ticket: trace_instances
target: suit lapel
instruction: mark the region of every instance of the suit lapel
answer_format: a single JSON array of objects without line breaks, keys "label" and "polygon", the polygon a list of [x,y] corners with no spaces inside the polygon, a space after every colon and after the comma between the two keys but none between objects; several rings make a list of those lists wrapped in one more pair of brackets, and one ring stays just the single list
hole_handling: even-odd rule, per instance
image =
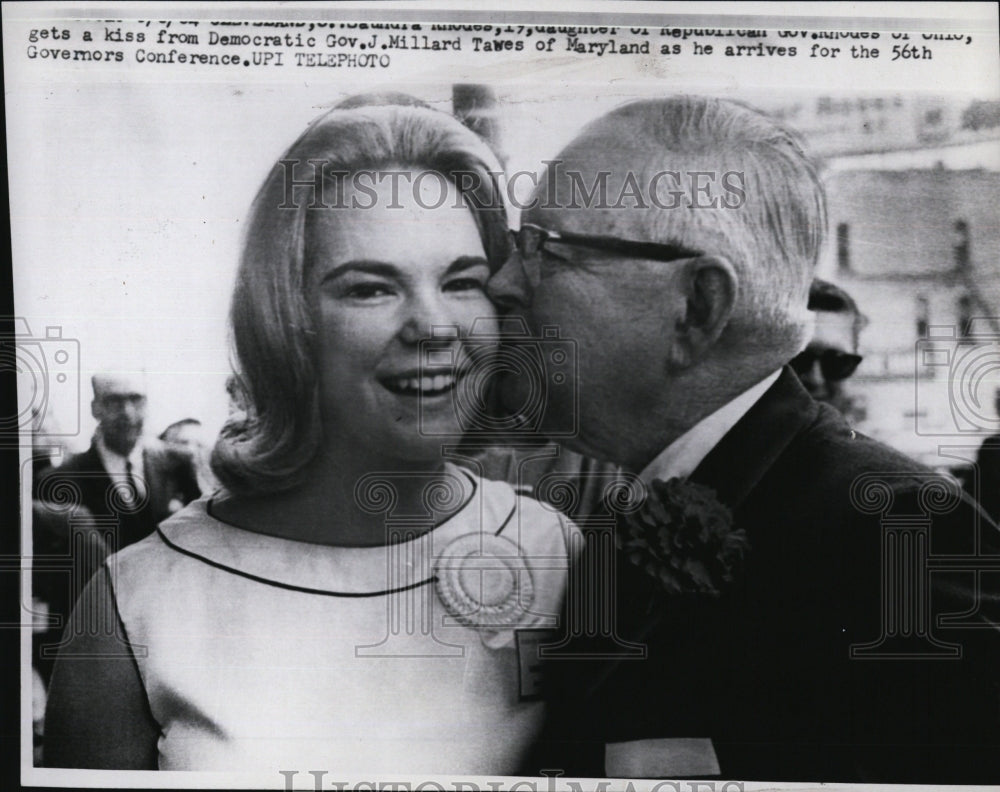
[{"label": "suit lapel", "polygon": [[110,482],[110,474],[105,468],[96,444],[92,444],[89,449],[85,452],[85,459],[82,466],[85,470],[96,472],[102,472],[107,476]]},{"label": "suit lapel", "polygon": [[712,488],[721,502],[727,505],[734,513],[777,460],[799,432],[812,423],[818,415],[819,407],[801,386],[791,369],[786,366],[774,384],[709,453],[690,477],[692,481]]},{"label": "suit lapel", "polygon": [[94,478],[85,484],[90,490],[90,503],[85,505],[97,514],[107,514],[107,499],[113,483],[110,473],[105,468],[95,441],[85,453],[78,469],[86,473],[94,474]]},{"label": "suit lapel", "polygon": [[[820,408],[801,386],[792,370],[786,366],[777,380],[709,453],[691,476],[690,480],[712,488],[721,502],[729,507],[738,521],[738,508],[790,444],[796,435],[816,419]],[[626,636],[629,641],[644,642],[664,621],[663,609],[657,608],[640,622],[636,631]],[[586,696],[594,694],[624,660],[616,658],[607,661],[586,687]],[[621,575],[626,574],[643,574],[627,564],[620,564],[619,569],[619,594],[623,591]],[[616,601],[629,600],[626,607],[633,608],[645,606],[627,597],[617,596]]]}]

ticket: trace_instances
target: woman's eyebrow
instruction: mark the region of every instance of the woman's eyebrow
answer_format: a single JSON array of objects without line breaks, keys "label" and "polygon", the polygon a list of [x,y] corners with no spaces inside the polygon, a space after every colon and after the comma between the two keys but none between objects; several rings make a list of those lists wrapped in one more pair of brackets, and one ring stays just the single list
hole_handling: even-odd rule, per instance
[{"label": "woman's eyebrow", "polygon": [[[397,278],[401,276],[401,271],[396,265],[383,261],[362,259],[360,260],[353,260],[339,264],[323,275],[320,281],[321,284],[339,277],[349,272],[359,272],[389,278]],[[480,256],[460,256],[450,263],[445,274],[451,274],[478,266],[488,266],[487,258]]]},{"label": "woman's eyebrow", "polygon": [[348,272],[356,271],[389,278],[399,276],[399,270],[396,266],[383,261],[373,260],[352,260],[338,265],[323,275],[320,281],[322,283],[332,280]]},{"label": "woman's eyebrow", "polygon": [[453,261],[448,267],[445,274],[451,274],[478,266],[489,266],[487,259],[483,256],[460,256]]}]

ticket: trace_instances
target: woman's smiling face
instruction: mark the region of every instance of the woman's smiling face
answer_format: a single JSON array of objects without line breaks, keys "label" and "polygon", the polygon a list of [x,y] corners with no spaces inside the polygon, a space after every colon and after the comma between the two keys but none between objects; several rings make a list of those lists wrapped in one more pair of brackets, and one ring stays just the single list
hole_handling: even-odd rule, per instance
[{"label": "woman's smiling face", "polygon": [[[490,272],[480,235],[472,213],[451,182],[431,173],[421,178],[421,170],[395,175],[354,194],[347,188],[343,203],[351,207],[354,196],[363,208],[340,208],[311,211],[306,230],[309,293],[317,319],[320,410],[327,442],[358,449],[365,454],[414,461],[440,456],[440,444],[461,434],[458,415],[454,407],[456,368],[466,357],[469,329],[496,333],[495,310],[484,291]],[[444,342],[429,362],[420,342],[431,337],[432,327],[458,327],[457,337]]]}]

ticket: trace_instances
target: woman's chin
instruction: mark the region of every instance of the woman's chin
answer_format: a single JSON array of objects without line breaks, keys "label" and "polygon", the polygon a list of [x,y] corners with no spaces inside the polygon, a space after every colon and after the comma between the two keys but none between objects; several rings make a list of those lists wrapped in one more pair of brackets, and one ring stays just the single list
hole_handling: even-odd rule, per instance
[{"label": "woman's chin", "polygon": [[408,427],[407,431],[399,431],[400,427],[394,427],[393,437],[385,444],[387,453],[396,458],[413,462],[424,461],[430,463],[441,462],[444,458],[443,448],[458,444],[464,435],[453,418],[449,421],[439,421],[425,422],[418,426]]}]

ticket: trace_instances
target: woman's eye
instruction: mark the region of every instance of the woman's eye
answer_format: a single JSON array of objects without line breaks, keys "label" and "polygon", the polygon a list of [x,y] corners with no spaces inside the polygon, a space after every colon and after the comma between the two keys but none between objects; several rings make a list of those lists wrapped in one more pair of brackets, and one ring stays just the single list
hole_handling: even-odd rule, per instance
[{"label": "woman's eye", "polygon": [[478,278],[460,278],[452,280],[446,283],[444,289],[447,291],[460,291],[483,290],[485,287],[485,282],[479,279]]},{"label": "woman's eye", "polygon": [[386,285],[378,283],[361,283],[354,284],[346,288],[343,293],[345,297],[356,299],[373,299],[391,294],[391,290]]}]

